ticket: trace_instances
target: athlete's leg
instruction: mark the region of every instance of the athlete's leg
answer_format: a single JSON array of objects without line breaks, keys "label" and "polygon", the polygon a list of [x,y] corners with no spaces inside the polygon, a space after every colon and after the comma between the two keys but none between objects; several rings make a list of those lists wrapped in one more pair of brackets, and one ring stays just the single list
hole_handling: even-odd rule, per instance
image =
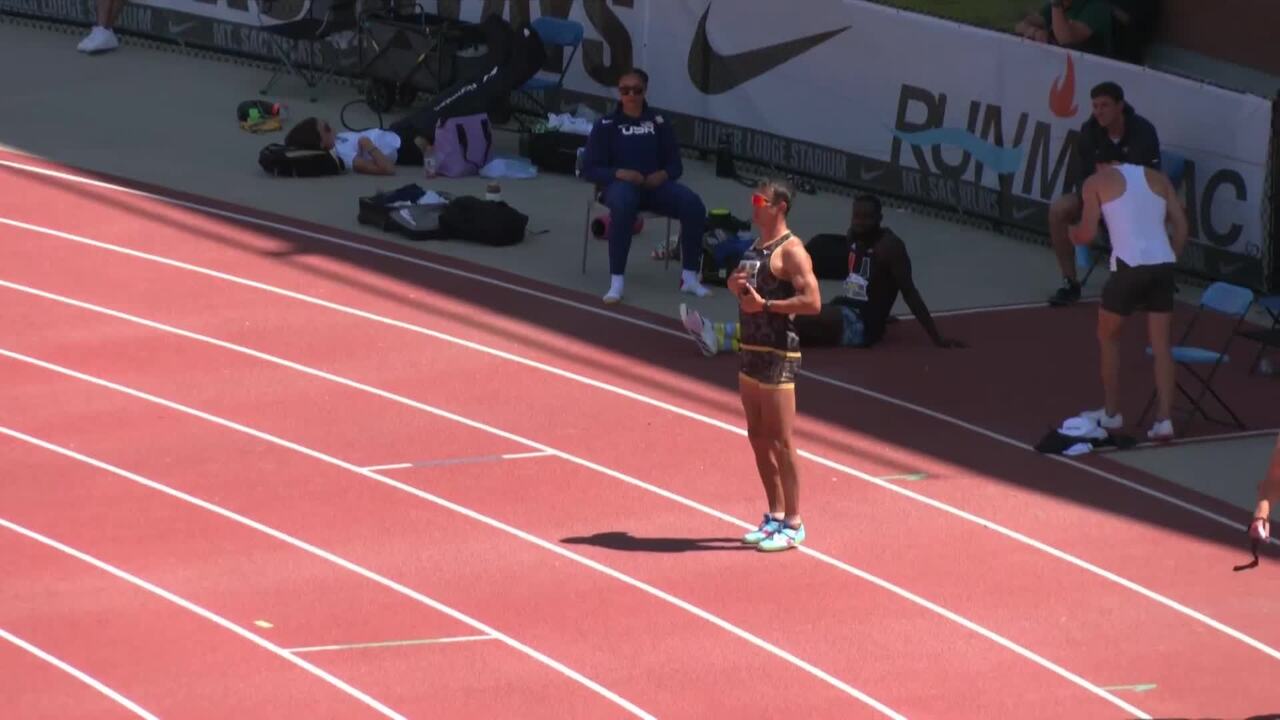
[{"label": "athlete's leg", "polygon": [[800,490],[798,472],[798,460],[792,437],[796,407],[795,391],[794,386],[785,388],[762,388],[760,394],[761,419],[763,426],[764,443],[769,450],[776,466],[782,494],[782,508],[785,514],[784,519],[789,526],[797,527],[801,524],[800,505]]},{"label": "athlete's leg", "polygon": [[769,437],[764,405],[770,391],[764,388],[757,382],[740,374],[739,379],[741,396],[747,424],[748,439],[754,454],[759,474],[763,485],[770,514],[779,519],[784,518],[783,490],[779,474],[779,468],[772,443]]},{"label": "athlete's leg", "polygon": [[1118,415],[1120,408],[1119,343],[1119,333],[1123,326],[1125,318],[1103,308],[1099,308],[1097,333],[1100,353],[1100,372],[1104,398],[1104,409],[1108,417]]}]

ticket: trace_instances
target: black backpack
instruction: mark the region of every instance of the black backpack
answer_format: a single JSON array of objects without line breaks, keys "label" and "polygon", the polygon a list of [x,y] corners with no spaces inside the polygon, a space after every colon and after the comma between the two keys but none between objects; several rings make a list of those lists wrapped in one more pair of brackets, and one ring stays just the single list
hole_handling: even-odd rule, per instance
[{"label": "black backpack", "polygon": [[270,143],[259,152],[258,163],[267,174],[279,177],[316,177],[342,174],[345,168],[341,160],[328,151],[296,148],[277,143]]},{"label": "black backpack", "polygon": [[529,218],[502,201],[491,201],[472,196],[460,196],[449,202],[440,216],[441,229],[450,237],[477,243],[496,246],[506,246],[523,242]]}]

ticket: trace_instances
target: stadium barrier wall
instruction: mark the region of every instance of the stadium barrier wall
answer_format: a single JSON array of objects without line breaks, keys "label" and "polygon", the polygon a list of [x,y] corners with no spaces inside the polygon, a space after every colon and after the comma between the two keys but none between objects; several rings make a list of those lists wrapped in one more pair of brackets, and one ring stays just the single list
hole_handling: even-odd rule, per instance
[{"label": "stadium barrier wall", "polygon": [[[789,4],[757,0],[419,0],[423,9],[471,21],[497,11],[516,23],[545,14],[582,21],[588,34],[565,83],[572,96],[606,103],[623,68],[640,65],[651,75],[650,103],[665,113],[685,146],[712,152],[725,141],[736,159],[791,174],[958,212],[996,225],[1045,234],[1049,202],[1068,188],[1079,127],[1090,115],[1089,89],[1105,80],[1120,83],[1130,104],[1157,127],[1163,149],[1187,158],[1182,187],[1194,240],[1179,262],[1193,274],[1275,293],[1280,276],[1280,241],[1276,226],[1277,101],[1116,61],[1023,40],[1014,36],[858,0],[806,0],[802,14]],[[133,0],[125,9],[119,29],[187,45],[258,58],[273,55],[264,27],[323,11],[323,0]],[[331,61],[343,75],[359,73],[358,34],[350,33],[320,41],[283,43],[294,61],[308,66]],[[0,0],[7,13],[84,24],[93,23],[92,0]]]}]

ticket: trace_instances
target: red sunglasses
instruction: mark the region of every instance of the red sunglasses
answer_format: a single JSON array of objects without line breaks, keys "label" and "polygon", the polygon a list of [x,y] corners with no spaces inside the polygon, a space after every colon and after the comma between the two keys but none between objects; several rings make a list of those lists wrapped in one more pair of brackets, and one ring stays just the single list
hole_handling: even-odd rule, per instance
[{"label": "red sunglasses", "polygon": [[771,200],[765,196],[759,193],[752,193],[752,203],[755,208],[763,208],[773,204]]}]

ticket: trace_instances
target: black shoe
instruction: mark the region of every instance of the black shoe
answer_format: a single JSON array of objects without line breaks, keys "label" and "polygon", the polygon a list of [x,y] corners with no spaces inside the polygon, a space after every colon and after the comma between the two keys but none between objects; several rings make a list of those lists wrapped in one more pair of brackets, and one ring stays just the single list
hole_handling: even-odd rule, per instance
[{"label": "black shoe", "polygon": [[1081,295],[1081,287],[1078,282],[1066,279],[1063,286],[1054,295],[1050,297],[1048,302],[1052,306],[1064,306],[1072,304],[1078,301]]}]

